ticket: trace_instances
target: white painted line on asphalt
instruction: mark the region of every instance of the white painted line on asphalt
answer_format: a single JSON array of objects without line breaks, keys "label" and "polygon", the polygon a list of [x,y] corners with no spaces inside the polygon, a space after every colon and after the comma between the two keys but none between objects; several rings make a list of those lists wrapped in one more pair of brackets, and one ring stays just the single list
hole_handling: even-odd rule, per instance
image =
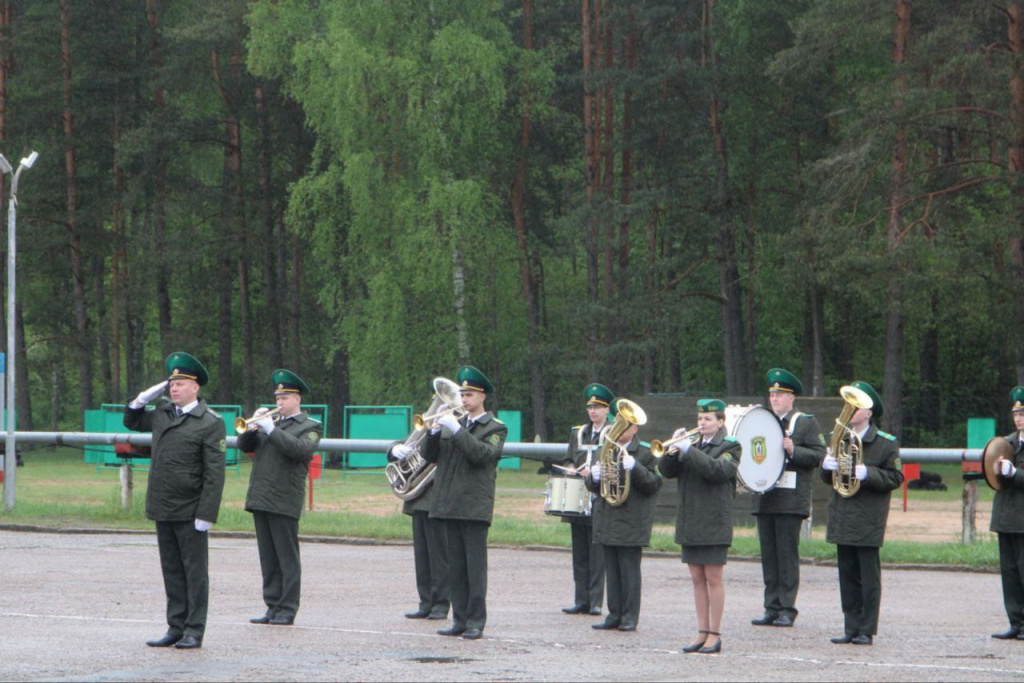
[{"label": "white painted line on asphalt", "polygon": [[879,668],[902,669],[921,669],[997,674],[1010,674],[1020,677],[1024,676],[1024,671],[1017,669],[1009,669],[981,667],[956,666],[936,664],[894,663],[835,660],[837,661],[775,655],[735,653],[740,657],[755,658],[761,660],[768,659],[780,661],[826,665],[866,666]]},{"label": "white painted line on asphalt", "polygon": [[26,613],[0,613],[0,618],[17,617],[33,619],[50,619],[67,620],[88,621],[92,622],[97,621],[101,621],[127,623],[165,623],[165,620],[141,619],[134,619],[103,617],[89,616],[61,615],[32,614]]}]

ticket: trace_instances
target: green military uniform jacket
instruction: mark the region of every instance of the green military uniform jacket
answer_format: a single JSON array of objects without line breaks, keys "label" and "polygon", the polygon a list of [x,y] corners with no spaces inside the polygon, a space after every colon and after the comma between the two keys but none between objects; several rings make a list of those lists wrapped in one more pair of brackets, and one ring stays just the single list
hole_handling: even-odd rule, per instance
[{"label": "green military uniform jacket", "polygon": [[742,450],[741,445],[722,427],[712,438],[705,451],[695,444],[684,454],[680,451],[668,451],[659,461],[658,468],[664,477],[677,479],[678,502],[676,524],[675,543],[685,546],[704,546],[731,545],[733,534],[732,514],[735,495],[737,470]]},{"label": "green military uniform jacket", "polygon": [[161,522],[183,522],[200,519],[213,523],[217,521],[224,483],[226,440],[226,431],[222,417],[207,406],[204,400],[199,400],[197,405],[187,414],[176,417],[174,404],[162,404],[153,410],[126,408],[124,426],[133,431],[152,432],[152,458],[148,479],[146,502],[146,516],[151,520]]},{"label": "green military uniform jacket", "polygon": [[796,473],[796,487],[791,489],[777,487],[763,494],[755,494],[753,498],[752,514],[791,514],[798,515],[805,519],[809,516],[812,496],[812,479],[826,452],[825,441],[818,422],[813,415],[803,414],[797,417],[795,425],[790,425],[792,429],[793,451],[792,457],[787,456],[785,471]]},{"label": "green military uniform jacket", "polygon": [[[600,450],[597,446],[591,450],[580,448],[580,444],[596,446],[599,442],[600,432],[594,433],[593,423],[588,423],[584,425],[573,427],[570,432],[570,437],[567,452],[567,457],[561,463],[565,465],[570,465],[578,469],[585,466],[589,455],[591,464],[597,462]],[[562,522],[580,524],[587,526],[592,526],[592,517],[584,515],[567,515],[562,517]]]},{"label": "green military uniform jacket", "polygon": [[[416,512],[430,512],[434,495],[434,487],[433,480],[424,487],[422,493],[415,498],[403,501],[402,513],[408,515],[412,515]],[[392,455],[392,451],[395,446],[405,442],[396,442],[389,448],[387,456],[388,462],[394,462],[398,459]],[[417,447],[421,452],[423,447],[424,438],[419,443]],[[432,467],[436,468],[436,465],[428,464],[427,467]]]},{"label": "green military uniform jacket", "polygon": [[445,427],[435,434],[430,434],[423,440],[421,453],[425,460],[437,465],[433,486],[434,490],[430,513],[430,518],[487,522],[488,526],[492,521],[495,493],[496,472],[507,434],[506,425],[486,411],[475,420],[471,430],[466,428],[467,417],[458,420],[463,427],[453,436]]},{"label": "green military uniform jacket", "polygon": [[[655,459],[647,446],[635,438],[627,447],[627,452],[635,458],[636,463],[632,471],[624,474],[630,475],[630,493],[623,504],[617,507],[612,506],[599,495],[595,497],[593,508],[593,543],[611,546],[647,546],[650,542],[656,496],[663,482],[656,469]],[[584,482],[589,491],[600,494],[601,482],[594,482],[592,474],[588,474]],[[601,477],[616,475],[602,471]]]},{"label": "green military uniform jacket", "polygon": [[[868,428],[862,440],[863,450],[863,462],[867,467],[867,478],[861,483],[857,493],[849,498],[844,498],[834,491],[830,500],[826,539],[829,543],[880,548],[883,544],[892,491],[902,485],[903,477],[899,455],[899,447],[895,437],[879,430],[873,425]],[[822,480],[831,485],[833,472],[821,469]]]},{"label": "green military uniform jacket", "polygon": [[1024,533],[1024,444],[1021,443],[1017,432],[1004,437],[1014,448],[1014,455],[1013,462],[1017,470],[1012,480],[1007,480],[1008,486],[1002,490],[995,493],[990,523],[990,531],[998,533]]},{"label": "green military uniform jacket", "polygon": [[238,437],[237,447],[244,452],[255,452],[244,509],[249,512],[259,511],[282,515],[296,519],[300,518],[303,508],[309,464],[322,436],[323,428],[322,423],[309,417],[305,412],[300,412],[291,418],[279,420],[275,429],[269,436],[259,429],[247,431]]}]

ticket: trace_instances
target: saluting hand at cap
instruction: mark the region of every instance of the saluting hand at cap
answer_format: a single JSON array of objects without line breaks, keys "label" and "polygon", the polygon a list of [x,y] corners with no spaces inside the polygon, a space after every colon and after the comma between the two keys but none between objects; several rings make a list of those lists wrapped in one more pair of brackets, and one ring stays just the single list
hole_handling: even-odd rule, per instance
[{"label": "saluting hand at cap", "polygon": [[136,408],[141,407],[147,404],[162,393],[168,384],[167,379],[141,392],[132,402],[132,407]]}]

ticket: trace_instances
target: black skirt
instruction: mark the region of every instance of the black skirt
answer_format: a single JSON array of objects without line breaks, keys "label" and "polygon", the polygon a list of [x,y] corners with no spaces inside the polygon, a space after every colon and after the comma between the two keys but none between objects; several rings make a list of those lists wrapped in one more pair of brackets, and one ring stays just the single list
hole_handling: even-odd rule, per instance
[{"label": "black skirt", "polygon": [[725,565],[729,546],[727,545],[713,545],[691,546],[683,545],[681,550],[682,562],[689,564],[710,565]]}]

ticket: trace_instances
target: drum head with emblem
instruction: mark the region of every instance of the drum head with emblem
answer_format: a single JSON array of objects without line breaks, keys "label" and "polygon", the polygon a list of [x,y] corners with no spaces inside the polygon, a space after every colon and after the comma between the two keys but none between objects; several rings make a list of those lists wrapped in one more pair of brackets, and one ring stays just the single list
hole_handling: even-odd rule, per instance
[{"label": "drum head with emblem", "polygon": [[[729,432],[741,444],[742,454],[738,468],[738,476],[742,485],[753,493],[765,493],[776,486],[785,469],[785,452],[783,446],[784,433],[777,417],[770,410],[758,405],[748,407],[738,414],[729,426]],[[727,424],[729,415],[727,408]]]}]

